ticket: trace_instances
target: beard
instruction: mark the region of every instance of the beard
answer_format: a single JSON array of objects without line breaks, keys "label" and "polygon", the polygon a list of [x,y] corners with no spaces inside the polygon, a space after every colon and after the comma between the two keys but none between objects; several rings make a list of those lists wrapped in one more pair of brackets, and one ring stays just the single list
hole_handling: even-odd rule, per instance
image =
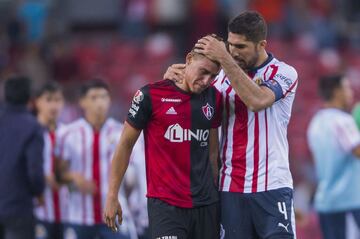
[{"label": "beard", "polygon": [[233,57],[234,59],[237,63],[243,70],[247,72],[254,68],[256,65],[258,61],[259,57],[259,51],[257,45],[255,48],[254,55],[247,61],[240,57],[236,56]]}]

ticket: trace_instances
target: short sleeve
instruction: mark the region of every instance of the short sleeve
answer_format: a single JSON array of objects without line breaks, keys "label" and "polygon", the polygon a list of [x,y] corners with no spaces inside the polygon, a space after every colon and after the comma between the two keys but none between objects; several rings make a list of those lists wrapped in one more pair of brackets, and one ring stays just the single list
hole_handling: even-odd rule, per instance
[{"label": "short sleeve", "polygon": [[353,118],[349,116],[347,118],[337,122],[336,127],[336,132],[337,138],[342,148],[345,152],[351,152],[356,146],[360,145],[360,133]]},{"label": "short sleeve", "polygon": [[149,92],[149,88],[150,87],[146,86],[137,91],[134,96],[128,113],[126,121],[132,126],[138,129],[144,129],[146,126],[150,118],[152,113],[152,109],[151,98]]},{"label": "short sleeve", "polygon": [[267,87],[274,92],[275,96],[275,101],[277,101],[285,97],[290,93],[295,93],[297,87],[298,79],[298,75],[295,69],[292,67],[288,65],[271,65],[272,71],[270,76],[269,79],[264,81],[261,85],[261,86],[265,86]]}]

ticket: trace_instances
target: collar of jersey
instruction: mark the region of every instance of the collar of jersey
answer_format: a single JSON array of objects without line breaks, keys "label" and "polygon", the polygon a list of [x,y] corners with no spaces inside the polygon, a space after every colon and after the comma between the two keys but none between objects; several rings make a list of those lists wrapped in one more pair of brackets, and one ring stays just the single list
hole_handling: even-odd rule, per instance
[{"label": "collar of jersey", "polygon": [[270,52],[266,53],[268,54],[268,56],[266,60],[259,66],[253,68],[249,70],[249,73],[255,73],[260,69],[264,67],[270,63],[273,59],[274,58],[272,53],[268,53]]},{"label": "collar of jersey", "polygon": [[172,84],[175,89],[176,90],[180,92],[181,93],[188,95],[192,95],[192,93],[190,92],[188,92],[182,89],[176,85],[176,83],[171,80],[167,80]]}]

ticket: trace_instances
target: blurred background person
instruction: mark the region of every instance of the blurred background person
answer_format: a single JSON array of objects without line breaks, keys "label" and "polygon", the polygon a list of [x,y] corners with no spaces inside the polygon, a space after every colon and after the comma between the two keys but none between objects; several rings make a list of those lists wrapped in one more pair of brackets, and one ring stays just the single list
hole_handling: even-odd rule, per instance
[{"label": "blurred background person", "polygon": [[31,93],[31,84],[30,79],[23,77],[12,77],[5,82],[5,109],[0,112],[0,183],[0,238],[9,239],[33,239],[35,235],[34,231],[35,221],[33,213],[33,198],[37,197],[39,203],[43,202],[42,195],[45,183],[43,169],[43,158],[42,153],[44,144],[43,137],[43,130],[36,120],[27,109]]},{"label": "blurred background person", "polygon": [[44,128],[44,148],[43,152],[44,162],[43,168],[46,179],[46,187],[44,193],[44,205],[41,205],[36,208],[35,213],[37,219],[36,232],[36,239],[63,239],[63,223],[66,218],[67,204],[67,199],[68,195],[67,188],[58,183],[55,176],[56,168],[55,150],[61,136],[65,131],[65,126],[58,122],[59,116],[64,104],[64,99],[62,90],[59,84],[53,81],[49,81],[44,84],[36,91],[35,100],[35,110],[38,121]]},{"label": "blurred background person", "polygon": [[346,214],[352,214],[359,228],[360,226],[360,138],[360,133],[352,116],[349,112],[353,101],[353,91],[348,79],[341,75],[332,75],[330,76],[322,77],[319,82],[319,92],[325,102],[324,108],[318,111],[312,119],[308,129],[308,142],[315,161],[316,170],[318,181],[318,185],[315,196],[315,207],[319,214],[320,223],[324,239],[342,239],[346,238]]},{"label": "blurred background person", "polygon": [[66,223],[64,233],[64,238],[92,239],[90,238],[111,239],[130,239],[137,238],[135,227],[127,206],[127,200],[123,191],[118,195],[124,206],[124,221],[118,232],[114,233],[106,226],[103,220],[103,211],[107,190],[109,171],[111,163],[111,159],[123,125],[108,116],[108,112],[111,103],[109,86],[104,82],[100,80],[92,80],[83,84],[81,88],[80,105],[85,115],[67,126],[66,132],[61,140],[59,153],[65,167],[61,170],[60,175],[61,180],[70,186],[69,209],[68,223]]}]

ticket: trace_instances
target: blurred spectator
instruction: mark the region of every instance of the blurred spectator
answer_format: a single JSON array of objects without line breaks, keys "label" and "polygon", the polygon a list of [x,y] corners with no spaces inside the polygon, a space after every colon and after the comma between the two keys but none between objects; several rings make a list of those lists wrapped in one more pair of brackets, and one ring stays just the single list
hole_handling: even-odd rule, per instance
[{"label": "blurred spectator", "polygon": [[128,38],[132,40],[141,41],[145,38],[148,31],[148,24],[147,20],[149,12],[150,5],[148,0],[123,0],[122,3],[123,15],[121,26],[121,32],[125,38]]},{"label": "blurred spectator", "polygon": [[341,239],[346,238],[346,214],[352,213],[359,228],[360,226],[360,161],[360,133],[352,116],[347,112],[351,106],[353,98],[353,92],[349,80],[340,75],[334,75],[321,78],[319,84],[319,90],[320,94],[325,101],[325,108],[316,113],[311,122],[308,129],[308,142],[314,158],[318,181],[318,186],[315,197],[315,207],[319,214],[320,223],[324,238],[329,239]]},{"label": "blurred spectator", "polygon": [[33,214],[33,197],[38,197],[42,201],[42,195],[45,183],[43,169],[43,161],[42,152],[44,143],[43,140],[43,131],[35,118],[26,110],[26,106],[30,98],[30,80],[25,77],[14,77],[6,81],[5,86],[5,96],[6,106],[4,111],[0,112],[0,167],[2,171],[0,175],[0,238],[9,239],[34,239],[34,226],[35,222]]},{"label": "blurred spectator", "polygon": [[39,42],[43,39],[46,22],[48,15],[48,7],[47,0],[21,0],[18,9],[18,14],[19,18],[23,21],[26,27],[27,39],[30,42]]},{"label": "blurred spectator", "polygon": [[63,224],[66,220],[67,213],[68,187],[63,187],[56,181],[55,174],[56,168],[55,151],[56,145],[59,145],[60,139],[65,132],[66,127],[58,122],[58,119],[64,103],[64,99],[61,87],[55,82],[50,81],[44,84],[37,90],[34,105],[38,122],[44,127],[44,131],[43,135],[44,139],[44,147],[43,151],[44,163],[43,167],[46,180],[46,186],[44,192],[44,205],[35,208],[35,215],[37,219],[36,228],[36,239],[63,239]]}]

